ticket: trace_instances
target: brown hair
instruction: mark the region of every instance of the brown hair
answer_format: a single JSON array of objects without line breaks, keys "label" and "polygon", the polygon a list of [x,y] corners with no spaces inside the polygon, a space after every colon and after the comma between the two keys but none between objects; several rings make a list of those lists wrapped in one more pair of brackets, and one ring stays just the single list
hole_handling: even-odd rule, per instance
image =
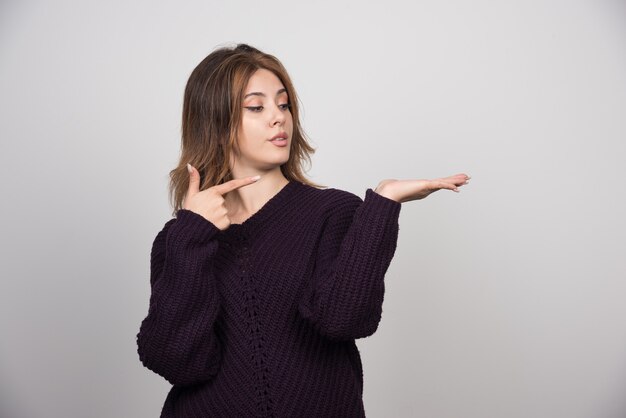
[{"label": "brown hair", "polygon": [[178,166],[170,172],[170,183],[169,188],[170,200],[174,208],[173,215],[182,207],[183,200],[188,190],[189,176],[186,165],[188,162],[200,172],[200,191],[232,179],[229,164],[229,155],[237,144],[237,132],[242,116],[242,105],[244,91],[250,78],[256,70],[263,68],[273,72],[280,80],[287,90],[293,122],[293,129],[289,160],[280,167],[283,174],[289,181],[297,181],[316,187],[326,187],[312,182],[304,176],[301,165],[305,159],[311,164],[310,154],[315,153],[315,149],[309,144],[299,119],[299,100],[287,71],[277,58],[246,44],[238,44],[234,47],[222,47],[215,50],[200,62],[190,75],[184,93],[182,124],[181,155]]}]

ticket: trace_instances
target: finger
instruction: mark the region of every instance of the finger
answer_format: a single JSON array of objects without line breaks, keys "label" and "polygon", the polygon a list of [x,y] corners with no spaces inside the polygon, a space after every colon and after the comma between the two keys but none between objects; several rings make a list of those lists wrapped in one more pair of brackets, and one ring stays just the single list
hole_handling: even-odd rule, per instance
[{"label": "finger", "polygon": [[456,192],[459,192],[459,190],[455,184],[454,183],[450,183],[441,181],[439,182],[433,182],[435,183],[434,186],[436,189],[447,189],[452,190]]},{"label": "finger", "polygon": [[256,176],[252,177],[247,177],[236,179],[234,179],[213,187],[219,194],[223,195],[231,191],[244,186],[254,183],[260,179],[260,176]]},{"label": "finger", "polygon": [[199,192],[200,182],[200,177],[199,173],[195,167],[191,166],[188,162],[187,167],[189,174],[189,180],[188,195],[192,195],[195,194]]},{"label": "finger", "polygon": [[471,177],[464,175],[466,174],[458,174],[456,175],[444,178],[434,179],[437,181],[441,181],[454,184],[456,187],[469,184],[469,178]]},{"label": "finger", "polygon": [[467,181],[471,178],[470,176],[463,173],[459,174],[458,174],[454,177],[460,178],[460,180],[462,183]]},{"label": "finger", "polygon": [[471,177],[466,175],[462,173],[443,178],[440,178],[437,180],[450,181],[463,183],[465,181],[470,179]]},{"label": "finger", "polygon": [[450,178],[457,178],[462,177],[460,178],[466,179],[471,177],[464,173],[459,173],[449,177]]}]

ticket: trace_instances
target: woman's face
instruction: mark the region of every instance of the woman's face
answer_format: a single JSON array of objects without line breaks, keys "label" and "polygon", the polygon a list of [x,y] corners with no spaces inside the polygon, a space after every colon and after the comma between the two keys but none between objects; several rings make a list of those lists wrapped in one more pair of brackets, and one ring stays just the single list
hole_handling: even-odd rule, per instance
[{"label": "woman's face", "polygon": [[[292,139],[293,121],[289,106],[290,102],[283,85],[277,76],[269,70],[259,69],[251,77],[244,92],[242,120],[238,132],[240,154],[234,150],[231,160],[231,168],[236,167],[235,172],[240,172],[242,167],[250,167],[262,170],[269,170],[277,167],[288,161]],[[284,132],[287,136],[286,140],[272,141],[273,136]]]}]

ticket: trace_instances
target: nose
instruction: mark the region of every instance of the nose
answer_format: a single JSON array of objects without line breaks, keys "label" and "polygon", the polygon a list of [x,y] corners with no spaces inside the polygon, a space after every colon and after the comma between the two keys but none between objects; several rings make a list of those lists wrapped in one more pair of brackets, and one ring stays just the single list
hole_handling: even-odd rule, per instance
[{"label": "nose", "polygon": [[271,121],[272,126],[278,123],[280,125],[281,125],[285,122],[286,118],[285,111],[282,110],[279,105],[275,105],[274,110]]}]

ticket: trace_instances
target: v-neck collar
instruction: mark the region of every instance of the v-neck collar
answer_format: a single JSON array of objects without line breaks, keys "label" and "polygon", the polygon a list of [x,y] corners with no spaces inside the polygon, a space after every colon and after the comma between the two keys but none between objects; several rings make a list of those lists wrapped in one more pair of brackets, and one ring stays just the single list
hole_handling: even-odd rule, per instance
[{"label": "v-neck collar", "polygon": [[245,235],[254,229],[259,224],[286,203],[291,190],[299,183],[294,180],[289,180],[287,184],[281,188],[278,192],[267,201],[262,207],[240,224],[235,223],[231,223],[229,227],[221,232],[225,237],[232,234],[239,235]]}]

